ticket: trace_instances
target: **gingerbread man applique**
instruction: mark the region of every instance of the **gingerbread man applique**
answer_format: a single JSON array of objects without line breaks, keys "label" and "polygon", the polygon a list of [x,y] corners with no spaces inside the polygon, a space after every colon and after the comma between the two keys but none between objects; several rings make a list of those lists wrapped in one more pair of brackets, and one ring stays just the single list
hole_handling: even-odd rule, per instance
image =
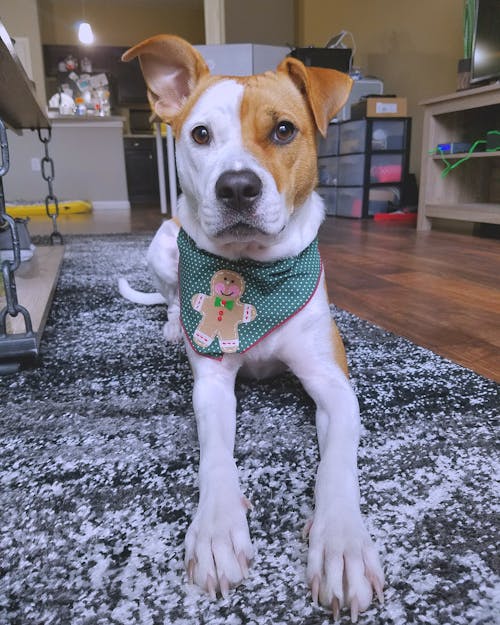
[{"label": "gingerbread man applique", "polygon": [[195,294],[191,300],[192,307],[203,315],[193,335],[194,342],[201,347],[207,348],[217,336],[221,351],[225,353],[237,352],[239,345],[238,327],[240,323],[250,323],[256,316],[256,308],[252,305],[241,302],[240,298],[245,289],[245,281],[239,273],[227,270],[216,271],[211,280],[210,296],[203,293]]}]

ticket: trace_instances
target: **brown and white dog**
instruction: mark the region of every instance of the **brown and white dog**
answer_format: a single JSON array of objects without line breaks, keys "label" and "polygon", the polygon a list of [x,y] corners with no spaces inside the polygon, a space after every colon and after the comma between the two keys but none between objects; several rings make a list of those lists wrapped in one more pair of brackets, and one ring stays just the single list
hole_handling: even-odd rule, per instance
[{"label": "brown and white dog", "polygon": [[[174,129],[179,178],[183,193],[177,210],[184,234],[203,254],[227,261],[229,270],[242,261],[264,265],[298,257],[315,242],[325,209],[315,189],[317,179],[316,144],[317,131],[325,135],[330,118],[345,104],[352,82],[346,75],[330,70],[307,67],[291,57],[282,61],[276,71],[247,77],[213,77],[198,50],[176,36],[158,35],[126,51],[124,61],[139,57],[153,111]],[[331,317],[326,288],[315,288],[305,304],[248,349],[238,351],[233,344],[218,360],[198,352],[191,339],[185,342],[194,377],[193,400],[200,444],[199,505],[185,539],[185,562],[189,579],[215,597],[218,591],[224,596],[245,578],[254,553],[246,517],[249,504],[241,491],[233,451],[235,439],[236,405],[234,385],[238,371],[261,378],[284,366],[296,374],[317,405],[316,420],[320,454],[315,490],[314,515],[308,526],[309,546],[307,577],[314,601],[332,609],[336,618],[343,606],[349,606],[353,622],[370,605],[374,590],[382,602],[384,579],[378,556],[360,513],[356,455],[360,428],[357,400],[348,379],[343,345]],[[148,250],[148,261],[158,287],[170,307],[166,335],[170,340],[180,337],[177,265],[179,253],[177,247],[178,225],[171,220],[162,225]],[[221,311],[225,303],[219,296],[217,305]],[[324,284],[323,268],[317,283]],[[123,294],[135,299],[124,287]],[[195,304],[201,307],[202,293]]]}]

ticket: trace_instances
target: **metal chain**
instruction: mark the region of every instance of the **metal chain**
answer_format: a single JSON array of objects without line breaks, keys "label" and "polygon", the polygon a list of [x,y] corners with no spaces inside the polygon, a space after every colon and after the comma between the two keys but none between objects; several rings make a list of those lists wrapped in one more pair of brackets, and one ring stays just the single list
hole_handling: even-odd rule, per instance
[{"label": "metal chain", "polygon": [[[52,220],[53,231],[50,236],[51,245],[57,241],[59,244],[63,244],[63,238],[57,227],[57,219],[59,215],[59,204],[58,199],[54,192],[53,185],[53,181],[55,177],[55,171],[54,162],[49,154],[48,145],[51,139],[51,128],[46,129],[47,133],[44,137],[42,129],[38,128],[38,136],[44,147],[44,156],[41,160],[41,172],[43,179],[47,182],[48,188],[48,194],[45,199],[45,204],[47,216]],[[50,203],[54,204],[54,210],[52,213]]]},{"label": "metal chain", "polygon": [[2,120],[0,118],[0,149],[1,153],[0,174],[0,231],[10,230],[13,257],[12,261],[8,260],[1,261],[1,273],[5,291],[6,305],[0,312],[0,338],[6,335],[6,320],[7,316],[16,317],[19,313],[23,316],[26,330],[26,334],[32,334],[32,323],[28,310],[18,303],[17,292],[14,273],[19,267],[21,260],[19,235],[16,222],[6,211],[3,184],[3,176],[9,171],[9,155],[6,129]]},{"label": "metal chain", "polygon": [[[0,146],[1,152],[0,175],[0,179],[8,172],[10,163],[7,136],[5,126],[0,118]],[[3,201],[0,206],[0,212],[4,212],[6,211],[1,209],[4,208],[5,203]],[[3,192],[2,197],[3,199]]]}]

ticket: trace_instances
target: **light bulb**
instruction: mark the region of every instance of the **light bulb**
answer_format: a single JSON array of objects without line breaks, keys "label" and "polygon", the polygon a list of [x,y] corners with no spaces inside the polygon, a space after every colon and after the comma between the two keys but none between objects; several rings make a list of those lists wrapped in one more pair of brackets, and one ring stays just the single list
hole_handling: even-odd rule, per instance
[{"label": "light bulb", "polygon": [[94,35],[91,27],[88,22],[80,22],[78,29],[78,37],[80,42],[84,44],[92,44],[94,41]]}]

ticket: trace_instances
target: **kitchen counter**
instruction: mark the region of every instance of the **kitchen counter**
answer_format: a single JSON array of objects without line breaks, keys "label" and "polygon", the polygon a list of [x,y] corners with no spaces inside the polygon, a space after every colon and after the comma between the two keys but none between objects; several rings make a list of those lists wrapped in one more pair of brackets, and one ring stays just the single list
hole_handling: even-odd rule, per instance
[{"label": "kitchen counter", "polygon": [[[127,187],[123,139],[124,118],[120,116],[57,116],[50,119],[52,127],[52,139],[49,145],[49,151],[54,161],[55,169],[54,190],[59,200],[91,200],[94,210],[110,208],[130,209]],[[8,138],[11,154],[11,168],[5,187],[7,202],[17,202],[22,200],[26,203],[39,202],[47,195],[47,186],[41,175],[40,168],[40,160],[43,155],[43,148],[36,133],[24,130],[21,136],[8,131]]]},{"label": "kitchen counter", "polygon": [[49,114],[50,123],[54,126],[59,125],[63,125],[67,126],[70,125],[91,127],[91,125],[102,126],[104,125],[111,126],[119,125],[123,127],[125,120],[123,116],[112,115],[108,116],[84,115],[86,116],[69,115]]},{"label": "kitchen counter", "polygon": [[153,132],[147,133],[148,132],[143,132],[141,133],[128,133],[124,134],[124,139],[155,139],[155,135]]}]

